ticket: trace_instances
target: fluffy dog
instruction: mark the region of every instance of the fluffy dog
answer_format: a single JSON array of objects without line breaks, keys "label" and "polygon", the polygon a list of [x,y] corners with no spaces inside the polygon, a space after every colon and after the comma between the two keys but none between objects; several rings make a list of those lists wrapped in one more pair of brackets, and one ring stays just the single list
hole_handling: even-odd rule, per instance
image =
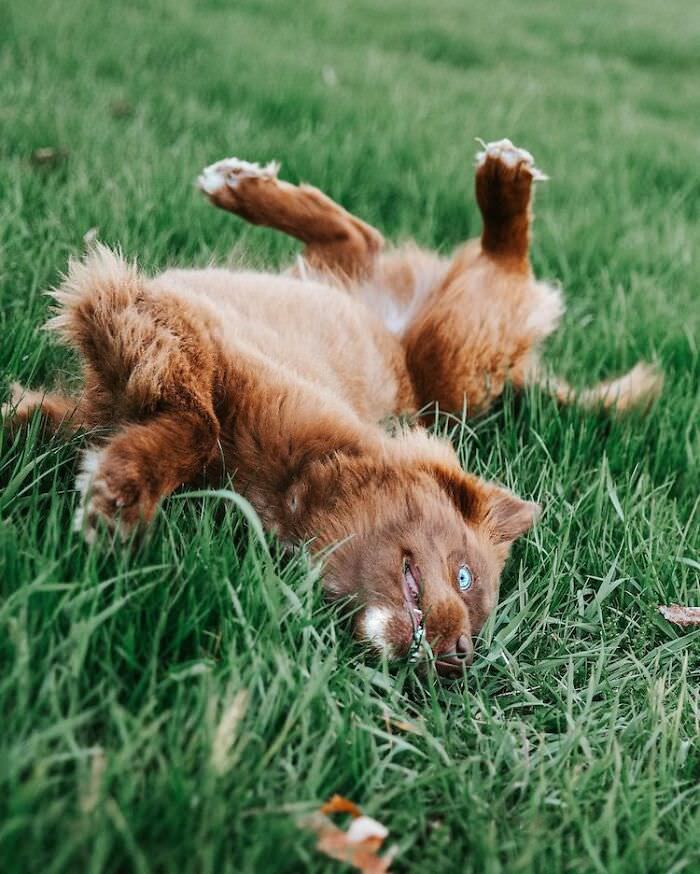
[{"label": "fluffy dog", "polygon": [[278,168],[229,159],[206,168],[198,182],[216,206],[296,237],[306,245],[303,255],[286,275],[213,269],[173,270],[148,278],[114,252],[98,245],[82,262],[73,262],[54,296],[58,309],[49,326],[82,355],[85,387],[78,399],[16,388],[6,414],[19,424],[39,410],[56,432],[88,427],[109,434],[84,452],[78,487],[82,494],[77,523],[91,541],[100,523],[126,534],[152,517],[160,500],[184,483],[229,472],[237,489],[249,498],[268,530],[289,542],[307,541],[325,556],[324,588],[331,598],[351,598],[356,635],[390,657],[403,656],[427,644],[443,674],[459,673],[472,660],[474,639],[497,602],[500,576],[512,543],[533,525],[539,506],[463,471],[451,446],[416,427],[391,436],[378,424],[389,416],[435,408],[477,414],[489,408],[508,382],[518,389],[537,382],[563,402],[625,410],[649,402],[660,388],[660,377],[643,364],[625,376],[576,395],[565,382],[543,377],[537,348],[559,323],[564,308],[559,289],[535,279],[528,258],[533,182],[541,177],[530,154],[505,140],[486,145],[477,158],[476,195],[483,219],[483,235],[447,259],[411,246],[384,251],[382,235],[310,186],[297,187],[277,179]]}]

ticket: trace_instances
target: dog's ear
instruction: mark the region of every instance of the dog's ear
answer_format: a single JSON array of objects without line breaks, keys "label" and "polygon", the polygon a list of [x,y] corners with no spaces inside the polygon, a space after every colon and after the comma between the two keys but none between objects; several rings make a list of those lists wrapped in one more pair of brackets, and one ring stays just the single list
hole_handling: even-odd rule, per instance
[{"label": "dog's ear", "polygon": [[432,474],[453,501],[467,522],[475,524],[483,524],[493,541],[498,544],[510,544],[532,527],[541,514],[541,508],[537,503],[522,500],[506,489],[459,470],[437,464],[433,469]]},{"label": "dog's ear", "polygon": [[433,476],[453,502],[466,521],[476,523],[483,514],[484,490],[482,486],[486,485],[476,477],[465,473],[461,469],[438,465],[434,465],[431,470]]},{"label": "dog's ear", "polygon": [[488,507],[484,519],[484,523],[491,537],[495,543],[502,543],[509,544],[528,531],[535,523],[541,515],[541,506],[534,502],[522,500],[507,490],[492,484],[488,484]]}]

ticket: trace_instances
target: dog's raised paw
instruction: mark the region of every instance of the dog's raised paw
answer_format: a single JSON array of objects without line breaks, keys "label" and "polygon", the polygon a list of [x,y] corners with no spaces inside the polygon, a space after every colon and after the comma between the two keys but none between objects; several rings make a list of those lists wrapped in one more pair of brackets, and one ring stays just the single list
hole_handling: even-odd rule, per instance
[{"label": "dog's raised paw", "polygon": [[534,181],[546,181],[549,177],[536,167],[531,153],[525,149],[515,146],[508,138],[487,143],[482,140],[477,140],[483,148],[476,155],[477,167],[482,167],[489,161],[498,162],[508,167],[523,171],[530,175]]},{"label": "dog's raised paw", "polygon": [[197,180],[197,184],[200,190],[207,195],[214,195],[223,188],[236,189],[242,179],[258,178],[263,179],[276,179],[280,166],[279,161],[271,161],[264,165],[231,157],[212,164],[204,168]]}]

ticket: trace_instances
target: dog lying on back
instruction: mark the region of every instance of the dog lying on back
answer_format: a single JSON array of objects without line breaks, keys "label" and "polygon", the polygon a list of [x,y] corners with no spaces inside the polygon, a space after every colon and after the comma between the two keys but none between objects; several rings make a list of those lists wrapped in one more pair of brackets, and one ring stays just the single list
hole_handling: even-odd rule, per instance
[{"label": "dog lying on back", "polygon": [[96,429],[110,434],[85,451],[78,483],[82,496],[77,523],[91,542],[102,523],[126,535],[153,516],[160,500],[184,483],[233,474],[235,487],[251,501],[267,529],[288,542],[310,541],[312,550],[325,555],[324,587],[331,599],[351,598],[356,635],[390,657],[401,657],[428,643],[440,672],[453,675],[472,661],[474,638],[497,603],[500,576],[512,543],[533,525],[540,508],[503,488],[462,471],[451,445],[417,428],[391,436],[378,424],[389,416],[432,408],[474,414],[487,410],[509,382],[517,390],[536,383],[565,403],[626,409],[648,403],[658,392],[661,379],[652,368],[641,364],[625,376],[576,395],[565,382],[544,377],[538,358],[538,346],[556,328],[564,309],[559,290],[533,278],[528,256],[533,182],[542,177],[529,154],[505,140],[487,145],[477,158],[476,195],[483,219],[482,239],[466,244],[450,260],[412,246],[384,251],[382,235],[315,189],[279,181],[275,163],[264,167],[230,158],[205,169],[198,183],[211,202],[250,221],[286,232],[305,243],[303,258],[286,274],[221,270],[169,270],[151,279],[101,245],[70,268],[54,297],[58,308],[49,326],[81,354],[84,365],[84,389],[78,398],[28,391],[17,386],[3,414],[17,425],[39,410],[52,430]]}]

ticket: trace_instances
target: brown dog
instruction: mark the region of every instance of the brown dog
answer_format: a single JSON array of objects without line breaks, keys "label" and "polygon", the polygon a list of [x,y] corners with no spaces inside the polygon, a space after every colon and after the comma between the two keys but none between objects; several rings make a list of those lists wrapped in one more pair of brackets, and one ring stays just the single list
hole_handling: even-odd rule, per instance
[{"label": "brown dog", "polygon": [[442,673],[456,673],[472,660],[473,640],[497,602],[500,575],[512,542],[531,527],[539,507],[462,471],[450,445],[414,428],[390,437],[377,423],[388,416],[432,407],[474,413],[485,411],[509,382],[517,389],[536,381],[562,401],[627,409],[657,395],[661,380],[652,369],[640,364],[629,375],[576,396],[565,383],[543,378],[536,348],[555,328],[564,310],[559,290],[533,278],[528,255],[533,181],[539,177],[531,156],[506,140],[488,145],[478,157],[476,192],[483,219],[482,240],[468,244],[450,260],[409,246],[384,253],[382,236],[313,188],[278,181],[276,164],[264,167],[230,158],[204,170],[199,185],[217,206],[300,239],[306,246],[303,257],[287,275],[219,270],[171,270],[151,279],[102,246],[71,267],[54,296],[59,310],[49,325],[83,357],[85,386],[79,399],[16,389],[6,414],[19,424],[40,409],[52,429],[107,428],[112,434],[85,452],[78,486],[83,496],[77,522],[91,541],[100,521],[125,533],[152,517],[161,498],[206,471],[211,478],[229,470],[239,491],[248,496],[267,528],[287,542],[308,541],[325,555],[324,586],[331,598],[352,598],[357,635],[390,656],[404,655],[428,643]]}]

